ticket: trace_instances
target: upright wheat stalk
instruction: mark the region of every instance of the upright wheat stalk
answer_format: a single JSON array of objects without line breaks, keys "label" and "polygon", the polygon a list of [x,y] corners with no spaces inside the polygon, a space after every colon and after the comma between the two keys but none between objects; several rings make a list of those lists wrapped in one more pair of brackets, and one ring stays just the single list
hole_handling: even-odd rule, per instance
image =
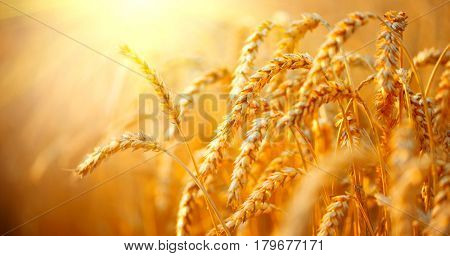
[{"label": "upright wheat stalk", "polygon": [[395,105],[400,89],[401,90],[394,79],[396,70],[400,67],[400,43],[399,41],[407,24],[406,19],[408,18],[404,12],[389,11],[384,14],[384,19],[381,25],[381,31],[378,36],[377,42],[376,63],[376,69],[377,73],[376,77],[376,81],[379,87],[376,98],[376,104],[378,117],[383,125],[384,146],[387,152],[389,152],[387,148],[390,132],[396,124],[397,116]]}]

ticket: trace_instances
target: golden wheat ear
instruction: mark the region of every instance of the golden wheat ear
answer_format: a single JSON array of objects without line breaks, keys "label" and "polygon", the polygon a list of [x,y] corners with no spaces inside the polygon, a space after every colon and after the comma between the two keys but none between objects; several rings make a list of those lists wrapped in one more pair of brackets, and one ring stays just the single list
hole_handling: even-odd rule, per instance
[{"label": "golden wheat ear", "polygon": [[169,116],[169,120],[173,123],[178,126],[180,125],[180,116],[178,106],[173,103],[172,97],[166,85],[162,79],[158,75],[155,70],[148,65],[146,61],[142,58],[134,51],[130,47],[126,45],[122,45],[120,48],[120,52],[134,62],[140,69],[142,73],[152,86],[155,92],[160,100],[160,104],[164,112]]},{"label": "golden wheat ear", "polygon": [[238,64],[233,73],[233,78],[231,82],[230,95],[230,100],[234,100],[240,92],[245,84],[247,83],[253,69],[254,63],[260,46],[263,42],[265,38],[270,31],[274,26],[271,21],[263,21],[256,29],[247,39],[242,49]]},{"label": "golden wheat ear", "polygon": [[348,208],[348,202],[351,196],[345,195],[337,196],[332,198],[332,203],[327,206],[327,212],[323,215],[317,235],[321,236],[336,235],[338,226],[340,225],[341,221],[344,217],[345,213]]},{"label": "golden wheat ear", "polygon": [[84,161],[80,163],[76,169],[76,173],[80,175],[80,176],[84,176],[90,173],[109,157],[114,154],[120,151],[124,151],[128,149],[136,150],[140,149],[144,151],[151,151],[158,152],[162,150],[162,146],[151,137],[146,135],[142,132],[134,133],[127,132],[118,139],[111,140],[108,144],[95,148],[93,152],[87,155]]},{"label": "golden wheat ear", "polygon": [[[225,220],[226,226],[230,231],[234,231],[242,224],[252,218],[262,214],[272,209],[272,205],[269,201],[273,193],[280,189],[284,185],[288,183],[298,175],[304,173],[302,169],[283,167],[283,168],[270,174],[267,178],[263,180],[258,184],[250,195],[230,217]],[[213,229],[208,232],[207,235],[213,235],[217,233],[222,234],[224,227],[219,225],[219,230]]]},{"label": "golden wheat ear", "polygon": [[236,158],[232,175],[231,181],[228,192],[228,205],[235,210],[241,200],[241,194],[247,182],[247,177],[254,162],[255,162],[261,147],[262,142],[267,135],[269,128],[271,128],[276,121],[276,119],[281,114],[269,112],[267,116],[255,119],[251,129],[247,134],[246,138],[242,144],[240,153]]},{"label": "golden wheat ear", "polygon": [[[438,63],[438,60],[440,65],[446,65],[446,64],[450,59],[450,52],[448,51],[444,52],[444,50],[437,49],[432,47],[433,48],[428,48],[421,51],[413,57],[413,62],[416,67],[422,67],[430,65],[434,65]],[[441,60],[439,62],[439,60],[441,56]]]}]

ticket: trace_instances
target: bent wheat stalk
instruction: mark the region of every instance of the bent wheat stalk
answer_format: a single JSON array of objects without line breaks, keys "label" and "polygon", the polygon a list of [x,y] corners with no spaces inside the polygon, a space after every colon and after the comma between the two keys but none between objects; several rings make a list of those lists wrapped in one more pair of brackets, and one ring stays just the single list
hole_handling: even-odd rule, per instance
[{"label": "bent wheat stalk", "polygon": [[142,132],[137,133],[133,133],[127,132],[118,139],[114,139],[106,145],[95,148],[93,152],[86,156],[85,160],[78,165],[76,169],[76,173],[83,177],[92,172],[99,165],[105,160],[112,155],[120,151],[124,151],[128,149],[136,150],[141,149],[144,151],[151,151],[158,152],[162,150],[161,145],[152,138],[146,135]]},{"label": "bent wheat stalk", "polygon": [[[164,112],[168,115],[171,122],[177,127],[178,131],[183,138],[183,142],[187,149],[195,169],[196,175],[197,177],[200,174],[194,157],[191,149],[184,135],[181,127],[180,116],[179,110],[177,105],[175,105],[169,92],[168,89],[162,80],[157,76],[156,71],[149,67],[146,61],[141,58],[137,53],[131,50],[128,46],[124,45],[125,46],[121,46],[121,52],[135,62],[140,67],[146,78],[152,85],[157,95],[160,99],[160,103],[162,107]],[[206,198],[206,194],[204,193],[208,208],[212,217],[211,209],[208,207],[214,207],[214,205],[211,205],[211,198]],[[220,215],[218,211],[214,211],[215,214],[219,219],[222,224],[223,220]],[[214,220],[211,221],[215,224]]]},{"label": "bent wheat stalk", "polygon": [[312,64],[312,66],[307,75],[306,81],[300,90],[299,102],[295,104],[288,114],[278,126],[281,130],[286,125],[295,123],[301,119],[305,109],[306,100],[314,89],[314,86],[326,84],[326,80],[325,76],[326,70],[329,67],[333,57],[340,51],[342,45],[356,30],[358,28],[367,23],[369,19],[376,17],[370,13],[364,13],[356,12],[350,14],[344,19],[337,23],[332,30],[328,33],[326,41],[320,46],[319,51]]},{"label": "bent wheat stalk", "polygon": [[375,18],[374,14],[368,13],[355,12],[350,14],[344,19],[338,22],[328,34],[326,40],[320,47],[317,55],[314,59],[312,66],[308,74],[306,83],[301,89],[301,94],[307,96],[314,85],[317,85],[325,81],[325,74],[326,70],[330,65],[332,59],[340,50],[342,45],[356,30],[358,28],[367,23],[370,18]]}]

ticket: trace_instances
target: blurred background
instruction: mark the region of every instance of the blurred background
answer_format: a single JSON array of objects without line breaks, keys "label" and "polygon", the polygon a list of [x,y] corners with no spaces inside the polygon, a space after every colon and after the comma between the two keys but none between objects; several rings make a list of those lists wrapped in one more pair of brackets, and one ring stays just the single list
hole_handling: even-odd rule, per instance
[{"label": "blurred background", "polygon": [[[171,89],[179,91],[197,76],[211,68],[220,67],[234,68],[245,37],[264,19],[278,20],[299,18],[303,12],[316,12],[333,24],[351,11],[370,11],[380,15],[389,9],[405,11],[412,21],[405,32],[406,47],[413,54],[428,47],[444,48],[449,41],[449,23],[450,5],[445,0],[395,1],[365,1],[233,0],[191,0],[187,1],[167,0],[63,0],[0,0],[0,234],[17,235],[173,235],[175,231],[176,212],[183,185],[186,180],[184,173],[164,157],[155,158],[117,177],[121,172],[151,157],[155,153],[121,153],[106,163],[93,174],[83,179],[74,176],[73,169],[93,147],[127,130],[137,130],[139,93],[152,92],[143,78],[124,67],[131,65],[118,53],[118,46],[126,43],[141,53],[160,73]],[[345,46],[346,50],[357,49],[376,38],[378,22],[372,22],[354,35]],[[319,28],[300,43],[299,51],[313,54],[326,35],[325,29]],[[267,62],[265,51],[273,50],[274,44],[267,43],[263,48],[259,63]],[[372,43],[358,51],[372,55],[376,46]],[[184,147],[178,146],[173,151],[183,151]]]}]

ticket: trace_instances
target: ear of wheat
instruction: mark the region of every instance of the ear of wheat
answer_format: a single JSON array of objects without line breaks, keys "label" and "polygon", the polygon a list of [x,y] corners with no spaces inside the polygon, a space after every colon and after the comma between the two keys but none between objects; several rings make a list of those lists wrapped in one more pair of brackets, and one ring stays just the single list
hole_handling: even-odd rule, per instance
[{"label": "ear of wheat", "polygon": [[[413,61],[415,66],[420,67],[426,66],[429,65],[435,65],[437,62],[439,58],[443,53],[442,50],[440,50],[433,48],[428,48],[421,51],[414,57]],[[442,60],[441,61],[440,65],[445,65],[448,61],[450,58],[450,52],[447,51],[444,55]]]},{"label": "ear of wheat", "polygon": [[241,55],[239,59],[239,63],[234,72],[232,81],[231,82],[230,99],[234,100],[240,92],[242,88],[246,83],[251,74],[253,66],[254,61],[259,47],[268,33],[273,27],[272,22],[268,21],[264,21],[256,30],[255,32],[248,37],[244,46],[242,49]]},{"label": "ear of wheat", "polygon": [[[377,115],[383,124],[383,132],[385,137],[389,138],[389,133],[396,124],[396,117],[397,113],[395,107],[395,103],[397,99],[398,93],[401,88],[398,88],[397,84],[394,78],[396,70],[400,67],[400,43],[399,41],[406,27],[406,21],[407,17],[404,12],[389,11],[384,16],[384,20],[382,20],[381,29],[377,39],[376,68],[377,73],[376,77],[376,81],[379,87],[379,90],[376,97]],[[387,147],[388,143],[384,143],[386,152],[390,152]]]},{"label": "ear of wheat", "polygon": [[241,198],[241,191],[246,184],[247,177],[249,172],[252,165],[256,160],[257,154],[260,150],[261,144],[266,135],[269,128],[272,127],[274,122],[279,115],[278,113],[269,112],[267,116],[260,118],[254,120],[252,128],[247,134],[247,138],[243,143],[241,147],[241,151],[239,155],[235,161],[235,166],[232,175],[231,183],[229,188],[228,195],[228,203],[231,207],[236,208]]},{"label": "ear of wheat", "polygon": [[149,66],[145,60],[140,57],[137,53],[130,49],[126,44],[121,47],[121,53],[129,58],[137,64],[140,68],[145,77],[152,85],[157,95],[160,99],[160,103],[164,112],[169,116],[170,121],[177,125],[180,125],[180,119],[179,110],[177,106],[173,103],[172,97],[162,79],[157,75],[156,71]]},{"label": "ear of wheat", "polygon": [[350,197],[346,195],[341,196],[336,196],[331,200],[334,202],[327,206],[327,212],[322,218],[318,233],[319,236],[334,235],[338,234],[336,230],[344,216],[345,213],[348,207],[348,202]]},{"label": "ear of wheat", "polygon": [[86,157],[84,161],[80,163],[76,169],[76,171],[79,175],[84,176],[88,174],[94,170],[99,164],[105,160],[110,156],[115,153],[129,149],[136,150],[141,149],[144,151],[153,151],[157,152],[162,150],[162,146],[152,138],[148,136],[141,132],[137,133],[126,133],[122,135],[119,139],[115,139],[103,146],[98,147],[90,154]]},{"label": "ear of wheat", "polygon": [[[286,167],[281,170],[274,172],[269,176],[261,183],[257,185],[252,193],[236,211],[233,215],[226,220],[226,224],[229,230],[236,230],[239,226],[248,220],[248,219],[261,214],[270,209],[270,205],[269,200],[273,193],[281,186],[288,182],[300,173],[302,173],[301,169],[287,168]],[[216,231],[223,232],[222,230],[211,230],[208,234],[213,235]]]}]

